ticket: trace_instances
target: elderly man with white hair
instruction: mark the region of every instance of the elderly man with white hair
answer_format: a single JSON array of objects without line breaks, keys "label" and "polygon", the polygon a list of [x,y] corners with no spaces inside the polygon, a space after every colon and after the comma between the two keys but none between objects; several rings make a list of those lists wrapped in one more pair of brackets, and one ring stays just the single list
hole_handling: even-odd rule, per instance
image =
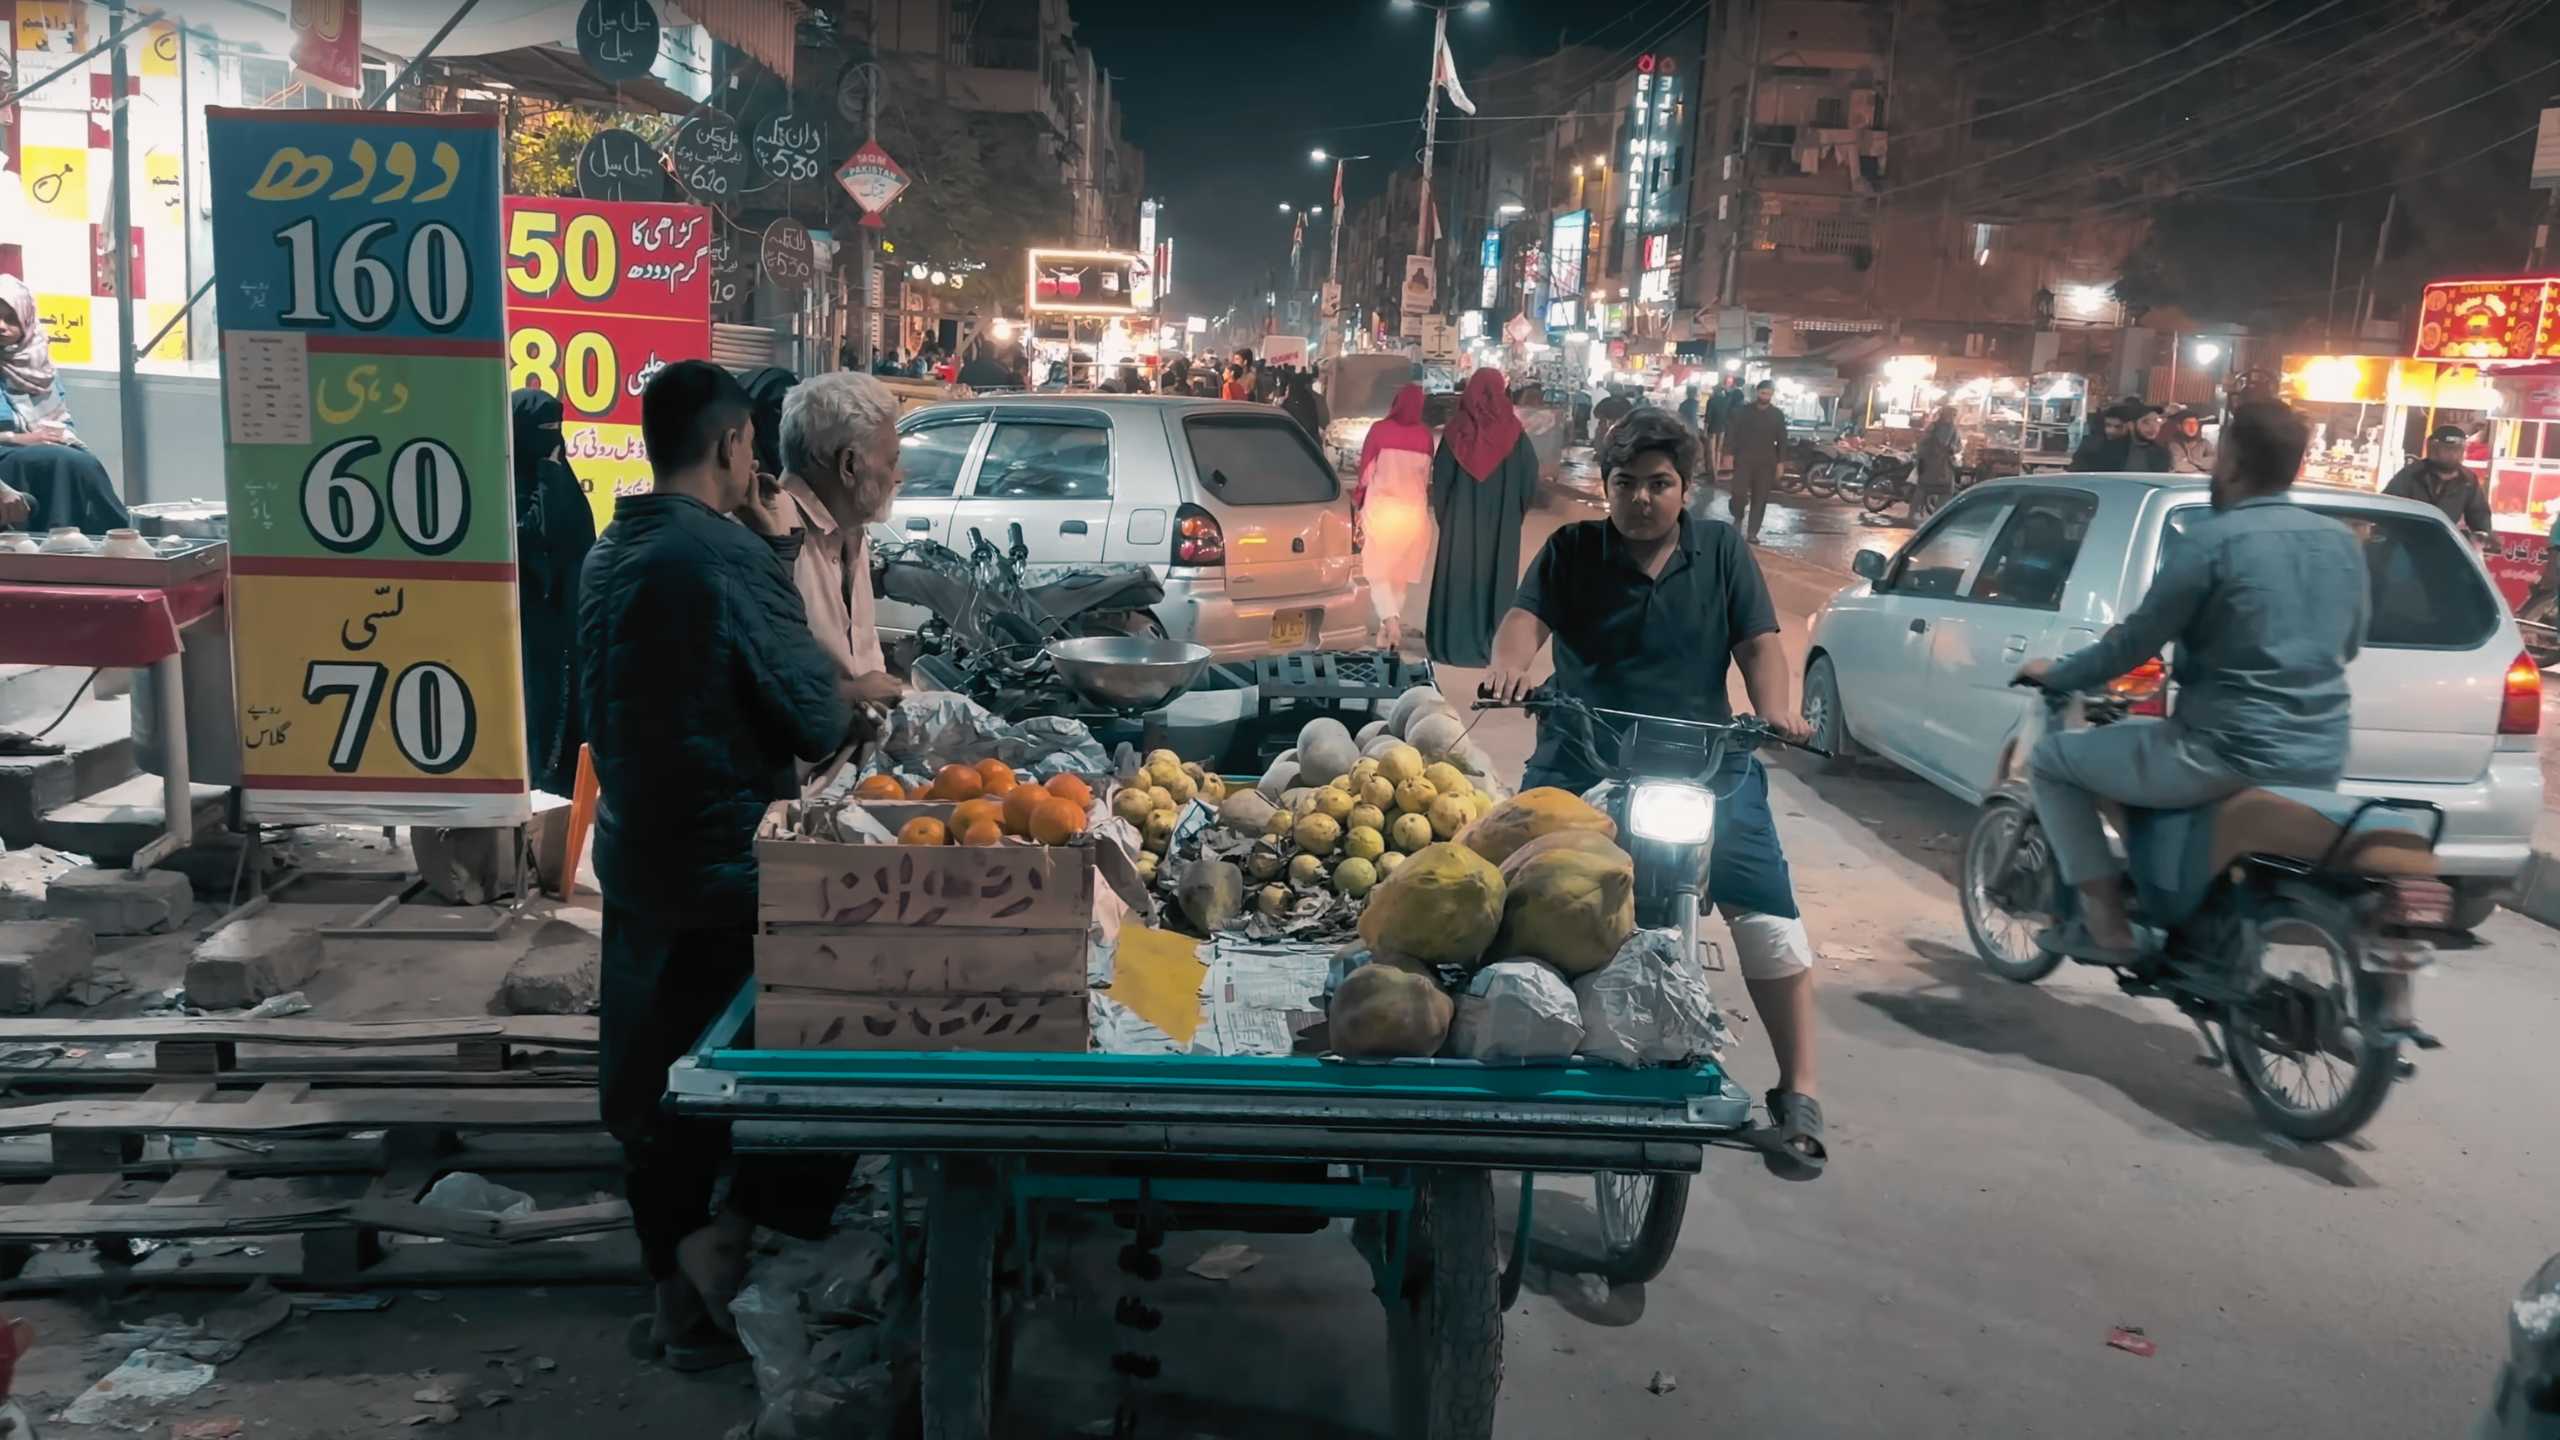
[{"label": "elderly man with white hair", "polygon": [[790,570],[820,646],[852,681],[857,699],[891,705],[904,693],[904,684],[888,674],[877,630],[866,526],[887,518],[901,481],[896,396],[870,375],[839,371],[814,377],[793,387],[782,400],[779,453],[784,472],[776,481],[761,477],[756,492],[740,511],[740,519],[771,539]]}]

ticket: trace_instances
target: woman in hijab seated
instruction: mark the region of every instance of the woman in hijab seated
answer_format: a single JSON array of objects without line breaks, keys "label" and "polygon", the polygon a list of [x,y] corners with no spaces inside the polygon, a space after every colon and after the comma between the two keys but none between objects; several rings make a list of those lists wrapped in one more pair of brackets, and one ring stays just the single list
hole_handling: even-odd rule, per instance
[{"label": "woman in hijab seated", "polygon": [[19,278],[0,276],[0,429],[0,528],[40,532],[67,525],[92,534],[130,525],[130,518],[102,463],[81,444],[73,428],[32,292]]}]

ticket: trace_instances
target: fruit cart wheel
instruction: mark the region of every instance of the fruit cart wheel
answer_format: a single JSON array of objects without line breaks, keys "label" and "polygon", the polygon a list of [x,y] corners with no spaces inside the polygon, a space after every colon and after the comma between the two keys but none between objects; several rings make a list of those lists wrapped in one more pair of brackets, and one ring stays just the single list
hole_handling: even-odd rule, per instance
[{"label": "fruit cart wheel", "polygon": [[1503,1327],[1500,1297],[1502,1263],[1490,1175],[1483,1171],[1436,1169],[1420,1172],[1410,1224],[1402,1293],[1388,1304],[1392,1377],[1397,1433],[1405,1440],[1491,1440],[1503,1364]]},{"label": "fruit cart wheel", "polygon": [[994,1172],[984,1166],[955,1161],[937,1176],[930,1199],[922,1285],[922,1407],[924,1440],[983,1440],[994,1432],[1002,1353],[1000,1334],[1002,1319],[996,1287],[996,1271],[1004,1214],[1003,1191]]},{"label": "fruit cart wheel", "polygon": [[1615,1284],[1641,1284],[1659,1276],[1674,1254],[1682,1230],[1689,1187],[1688,1177],[1601,1172],[1594,1175],[1595,1203],[1603,1249],[1598,1274]]}]

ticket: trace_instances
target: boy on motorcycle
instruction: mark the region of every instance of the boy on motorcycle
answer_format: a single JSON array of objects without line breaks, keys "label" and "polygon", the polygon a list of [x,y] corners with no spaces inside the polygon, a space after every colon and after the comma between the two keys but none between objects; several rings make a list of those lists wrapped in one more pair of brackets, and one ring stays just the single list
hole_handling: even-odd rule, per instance
[{"label": "boy on motorcycle", "polygon": [[[1766,584],[1746,544],[1733,526],[1688,513],[1689,491],[1700,457],[1698,437],[1673,414],[1647,406],[1616,423],[1598,457],[1609,491],[1609,519],[1561,526],[1535,560],[1497,631],[1485,684],[1495,702],[1516,703],[1532,689],[1531,666],[1551,638],[1555,641],[1554,688],[1590,706],[1714,723],[1731,722],[1726,675],[1738,659],[1751,703],[1774,732],[1793,741],[1809,738]],[[1746,986],[1768,1029],[1779,1075],[1767,1099],[1773,1122],[1768,1164],[1785,1178],[1813,1179],[1827,1158],[1817,1086],[1810,944],[1767,802],[1767,778],[1756,759],[1737,753],[1714,782],[1719,795],[1707,887],[1729,924]],[[1586,737],[1562,718],[1541,717],[1539,743],[1521,783],[1583,792],[1602,781]]]},{"label": "boy on motorcycle", "polygon": [[2259,785],[2334,787],[2342,771],[2349,737],[2348,663],[2357,655],[2369,616],[2368,582],[2361,544],[2350,527],[2288,501],[2309,440],[2303,419],[2280,401],[2260,400],[2239,407],[2223,433],[2210,483],[2213,514],[2172,543],[2143,603],[2095,644],[2060,660],[2031,659],[2016,680],[2056,691],[2087,691],[2124,674],[2176,644],[2177,713],[2171,718],[2047,734],[2030,756],[2031,793],[2063,878],[2079,891],[2079,919],[2039,940],[2051,950],[2096,963],[2125,964],[2137,950],[2122,891],[2123,873],[2101,827],[2100,800],[2146,809],[2193,809]]}]

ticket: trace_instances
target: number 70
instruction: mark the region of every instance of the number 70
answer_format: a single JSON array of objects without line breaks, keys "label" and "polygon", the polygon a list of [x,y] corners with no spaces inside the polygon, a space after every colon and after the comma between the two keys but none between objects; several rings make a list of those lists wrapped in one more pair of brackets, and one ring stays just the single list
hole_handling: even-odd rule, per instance
[{"label": "number 70", "polygon": [[[437,661],[420,661],[405,668],[391,688],[393,739],[406,761],[424,774],[445,774],[457,768],[471,756],[476,736],[476,713],[468,687],[451,668]],[[302,698],[312,703],[341,693],[349,699],[329,753],[331,770],[348,774],[360,766],[380,703],[388,666],[378,662],[314,661],[308,664]]]}]

